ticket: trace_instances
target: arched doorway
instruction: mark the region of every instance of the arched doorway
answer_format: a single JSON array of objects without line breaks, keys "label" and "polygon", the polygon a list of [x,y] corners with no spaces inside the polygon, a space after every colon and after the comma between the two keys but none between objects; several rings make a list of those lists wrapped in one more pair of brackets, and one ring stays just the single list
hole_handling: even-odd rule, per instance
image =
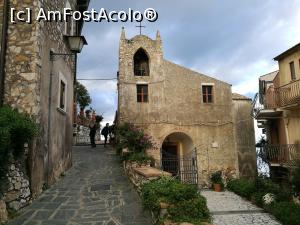
[{"label": "arched doorway", "polygon": [[174,132],[176,133],[169,134],[164,140],[162,144],[161,151],[161,164],[164,171],[170,172],[173,176],[178,178],[182,181],[188,183],[197,184],[198,178],[197,163],[196,154],[193,142],[189,136],[184,133],[180,132]]},{"label": "arched doorway", "polygon": [[139,49],[138,49],[134,56],[134,75],[137,76],[148,76],[150,75],[149,62],[149,58],[145,50],[141,48]]}]

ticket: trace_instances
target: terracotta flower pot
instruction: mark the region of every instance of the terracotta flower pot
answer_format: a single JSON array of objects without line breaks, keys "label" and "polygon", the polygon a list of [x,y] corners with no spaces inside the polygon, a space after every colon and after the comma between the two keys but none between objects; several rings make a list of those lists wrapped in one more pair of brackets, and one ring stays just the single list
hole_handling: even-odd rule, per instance
[{"label": "terracotta flower pot", "polygon": [[213,186],[215,191],[217,192],[221,192],[222,191],[222,187],[221,184],[218,184],[214,183]]}]

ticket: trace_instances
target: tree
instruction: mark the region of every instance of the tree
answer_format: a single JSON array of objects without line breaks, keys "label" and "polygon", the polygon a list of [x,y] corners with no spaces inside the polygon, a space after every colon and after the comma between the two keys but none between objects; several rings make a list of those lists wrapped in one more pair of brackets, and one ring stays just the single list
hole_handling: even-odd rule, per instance
[{"label": "tree", "polygon": [[91,104],[92,101],[90,96],[85,86],[80,83],[77,81],[76,80],[75,87],[75,92],[77,103],[80,107],[84,109],[86,107]]}]

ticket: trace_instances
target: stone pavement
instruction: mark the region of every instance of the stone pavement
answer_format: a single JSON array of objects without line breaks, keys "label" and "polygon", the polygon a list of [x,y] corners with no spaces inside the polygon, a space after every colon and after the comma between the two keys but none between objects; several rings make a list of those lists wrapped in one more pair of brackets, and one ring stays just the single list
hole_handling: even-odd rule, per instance
[{"label": "stone pavement", "polygon": [[122,167],[115,154],[113,149],[109,148],[104,149],[103,146],[99,146],[93,150],[89,147],[74,147],[73,154],[74,165],[66,174],[65,176],[49,189],[42,194],[39,199],[33,202],[33,204],[23,210],[22,215],[9,222],[9,225],[20,225],[24,224],[33,225],[151,225],[151,217],[149,213],[143,211],[139,197],[133,187],[123,173]]},{"label": "stone pavement", "polygon": [[206,190],[202,190],[201,193],[207,200],[208,207],[213,217],[213,224],[216,225],[280,225],[280,223],[276,221],[274,217],[267,213],[263,211],[263,209],[257,207],[248,201],[245,200],[239,196],[231,192],[226,191],[224,192],[217,192]]}]

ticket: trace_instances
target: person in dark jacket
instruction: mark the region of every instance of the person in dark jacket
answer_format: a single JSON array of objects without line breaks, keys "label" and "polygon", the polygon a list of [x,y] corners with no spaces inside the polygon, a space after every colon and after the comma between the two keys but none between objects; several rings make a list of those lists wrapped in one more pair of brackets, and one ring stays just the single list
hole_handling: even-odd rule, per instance
[{"label": "person in dark jacket", "polygon": [[89,137],[90,135],[91,147],[94,148],[96,147],[95,138],[96,133],[99,128],[100,128],[99,123],[95,122],[96,121],[91,121],[89,125],[90,130]]},{"label": "person in dark jacket", "polygon": [[105,127],[102,129],[101,134],[102,135],[105,137],[104,146],[105,148],[106,146],[109,133],[110,135],[109,123],[107,123]]}]

